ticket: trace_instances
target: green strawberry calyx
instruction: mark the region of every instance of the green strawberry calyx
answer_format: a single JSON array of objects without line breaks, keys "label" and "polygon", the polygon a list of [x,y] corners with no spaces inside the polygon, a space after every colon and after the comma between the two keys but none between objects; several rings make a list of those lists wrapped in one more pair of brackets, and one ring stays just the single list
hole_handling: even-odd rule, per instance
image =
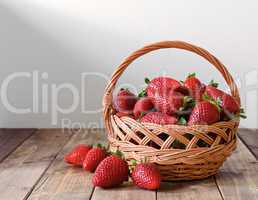
[{"label": "green strawberry calyx", "polygon": [[146,77],[145,77],[144,81],[147,85],[148,84],[150,83],[150,79]]},{"label": "green strawberry calyx", "polygon": [[194,71],[193,73],[189,73],[187,77],[188,78],[195,77],[196,75],[196,73]]},{"label": "green strawberry calyx", "polygon": [[187,121],[185,117],[183,116],[181,116],[178,120],[178,124],[181,125],[187,125]]},{"label": "green strawberry calyx", "polygon": [[209,83],[209,84],[207,85],[212,86],[216,88],[218,88],[219,84],[212,79]]},{"label": "green strawberry calyx", "polygon": [[215,100],[215,99],[210,96],[205,92],[202,97],[203,99],[204,100],[205,100],[216,106],[219,112],[222,112],[222,101],[220,97]]},{"label": "green strawberry calyx", "polygon": [[146,97],[147,95],[146,89],[142,89],[138,95],[138,97],[142,98],[140,97]]}]

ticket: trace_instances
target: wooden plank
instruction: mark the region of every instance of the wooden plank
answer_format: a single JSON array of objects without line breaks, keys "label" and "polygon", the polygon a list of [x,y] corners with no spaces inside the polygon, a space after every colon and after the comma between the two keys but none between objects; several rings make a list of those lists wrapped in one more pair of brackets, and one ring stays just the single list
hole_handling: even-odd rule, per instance
[{"label": "wooden plank", "polygon": [[258,129],[250,129],[242,128],[241,130],[240,128],[238,134],[240,138],[241,138],[244,143],[253,154],[255,155],[256,159],[258,159]]},{"label": "wooden plank", "polygon": [[90,144],[98,143],[99,142],[103,144],[106,143],[106,136],[103,129],[99,130],[98,129],[94,130],[84,130],[86,131],[76,133],[67,144],[60,153],[41,179],[28,199],[31,200],[43,200],[47,199],[56,200],[84,200],[89,199],[93,191],[93,187],[91,181],[93,173],[86,172],[82,169],[77,167],[73,167],[66,164],[63,160],[64,155],[76,145],[81,143]]},{"label": "wooden plank", "polygon": [[102,189],[97,187],[94,192],[92,196],[92,200],[104,200],[102,199],[109,200],[154,200],[156,199],[156,192],[154,191],[143,190],[138,188],[135,186],[133,186],[131,182],[128,182],[117,188],[106,189]]},{"label": "wooden plank", "polygon": [[213,200],[218,200],[222,199],[222,198],[213,177],[204,180],[188,181],[180,181],[168,183],[163,183],[161,188],[157,193],[157,200],[166,200],[170,199],[177,200],[208,200],[206,199]]},{"label": "wooden plank", "polygon": [[48,167],[55,158],[58,153],[64,145],[69,139],[71,135],[71,131],[63,131],[55,129],[43,130],[39,130],[31,137],[27,140],[20,146],[8,157],[0,165],[0,199],[17,200],[24,199],[31,191],[37,182]]},{"label": "wooden plank", "polygon": [[238,147],[231,157],[226,161],[216,177],[217,184],[225,200],[258,200],[258,163],[256,159],[242,142],[239,139]]},{"label": "wooden plank", "polygon": [[35,129],[0,129],[0,163],[12,152],[21,144],[28,138],[37,130]]}]

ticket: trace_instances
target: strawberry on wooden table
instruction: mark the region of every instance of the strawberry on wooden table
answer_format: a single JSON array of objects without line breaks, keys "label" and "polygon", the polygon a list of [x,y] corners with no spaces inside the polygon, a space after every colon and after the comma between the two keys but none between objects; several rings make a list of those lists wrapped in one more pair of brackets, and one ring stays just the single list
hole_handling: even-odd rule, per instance
[{"label": "strawberry on wooden table", "polygon": [[69,153],[64,156],[64,161],[70,164],[72,164],[78,166],[82,166],[84,160],[86,156],[92,147],[87,145],[81,144],[78,145],[72,149]]},{"label": "strawberry on wooden table", "polygon": [[189,117],[188,125],[200,125],[200,124],[204,125],[208,125],[216,122],[219,121],[220,117],[220,113],[218,107],[212,103],[208,101],[202,101],[198,103],[197,103]]},{"label": "strawberry on wooden table", "polygon": [[150,112],[143,116],[140,120],[140,122],[144,123],[145,122],[158,124],[162,125],[171,124],[176,124],[177,122],[177,118],[173,116],[168,115],[160,112]]},{"label": "strawberry on wooden table", "polygon": [[151,190],[159,189],[161,181],[161,176],[159,171],[155,165],[151,163],[142,163],[136,165],[132,173],[132,179],[135,185],[141,188]]},{"label": "strawberry on wooden table", "polygon": [[94,172],[97,167],[101,161],[105,158],[107,154],[106,150],[99,145],[98,146],[98,147],[93,148],[89,151],[84,160],[83,165],[84,170],[92,172]]},{"label": "strawberry on wooden table", "polygon": [[123,89],[123,87],[114,98],[113,103],[114,109],[115,107],[116,111],[123,113],[131,114],[133,113],[133,109],[135,104],[137,100],[137,99],[136,95],[135,95],[127,89]]},{"label": "strawberry on wooden table", "polygon": [[98,186],[104,188],[108,188],[117,186],[128,180],[129,171],[127,162],[120,157],[116,155],[112,155],[107,157],[98,165],[98,166],[92,179],[92,182],[94,186]]}]

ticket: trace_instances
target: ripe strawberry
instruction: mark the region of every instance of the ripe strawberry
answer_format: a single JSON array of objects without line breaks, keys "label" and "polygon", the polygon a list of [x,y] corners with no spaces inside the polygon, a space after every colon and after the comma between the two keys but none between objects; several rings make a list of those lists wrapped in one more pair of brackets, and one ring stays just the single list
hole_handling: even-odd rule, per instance
[{"label": "ripe strawberry", "polygon": [[104,188],[108,188],[116,186],[122,184],[123,182],[128,180],[129,171],[127,162],[121,158],[115,155],[111,155],[104,159],[99,165],[96,170],[92,180],[94,186],[98,186]]},{"label": "ripe strawberry", "polygon": [[119,112],[125,113],[132,114],[133,109],[135,104],[137,100],[137,97],[132,93],[129,90],[125,89],[121,89],[118,93],[114,99],[113,104],[114,108]]},{"label": "ripe strawberry", "polygon": [[145,122],[159,124],[163,125],[170,124],[175,124],[177,123],[177,119],[174,117],[163,113],[157,112],[150,112],[143,116],[140,120],[140,122],[144,123]]},{"label": "ripe strawberry", "polygon": [[102,160],[105,159],[106,155],[106,151],[105,149],[100,147],[95,147],[97,148],[92,148],[88,153],[83,163],[83,168],[87,171],[94,172],[97,167]]},{"label": "ripe strawberry", "polygon": [[155,94],[157,90],[164,91],[175,88],[176,87],[180,86],[180,84],[177,80],[167,77],[158,77],[156,78],[155,78],[150,81],[145,81],[148,85],[146,89],[146,90],[148,97],[153,98],[155,97]]},{"label": "ripe strawberry", "polygon": [[136,166],[132,173],[132,179],[135,185],[136,185],[141,188],[151,190],[159,189],[161,181],[161,176],[159,171],[154,164],[148,163],[142,163],[144,164],[140,164],[136,165]]},{"label": "ripe strawberry", "polygon": [[222,102],[221,105],[224,112],[229,114],[232,113],[234,114],[239,112],[240,111],[240,107],[236,100],[231,96],[227,94],[224,94],[222,98]]},{"label": "ripe strawberry", "polygon": [[195,77],[195,73],[191,74],[190,74],[184,82],[184,86],[189,89],[190,93],[190,96],[194,98],[196,101],[200,101],[202,98],[202,96],[204,92],[204,87],[205,87],[198,78]]},{"label": "ripe strawberry", "polygon": [[152,101],[156,109],[157,110],[165,114],[173,114],[178,112],[179,108],[181,108],[183,105],[183,101],[184,95],[172,89],[167,89],[169,90],[156,90],[156,92],[154,98],[152,98]]},{"label": "ripe strawberry", "polygon": [[223,111],[228,114],[232,113],[234,114],[239,112],[240,110],[240,106],[233,97],[226,93],[212,86],[207,86],[206,89],[207,94],[212,97],[215,101],[219,101],[220,105],[221,106]]},{"label": "ripe strawberry", "polygon": [[91,147],[92,146],[83,145],[85,144],[81,144],[79,145],[78,145],[74,148],[73,148],[71,152],[70,152],[64,156],[64,159],[67,163],[72,164],[78,166],[82,166],[84,160],[88,152],[90,151]]},{"label": "ripe strawberry", "polygon": [[152,109],[153,109],[153,105],[151,99],[148,97],[144,97],[140,99],[136,102],[136,103],[133,110],[133,115],[134,113],[135,118],[139,118],[142,113],[146,113]]},{"label": "ripe strawberry", "polygon": [[207,125],[217,122],[220,118],[220,114],[218,108],[213,104],[208,101],[202,101],[198,103],[197,103],[189,117],[188,125],[206,124]]},{"label": "ripe strawberry", "polygon": [[219,99],[217,98],[222,98],[222,97],[225,93],[222,91],[212,86],[208,85],[207,87],[206,85],[205,92],[210,96],[216,101]]},{"label": "ripe strawberry", "polygon": [[131,114],[119,112],[116,113],[116,114],[119,118],[122,117],[126,116],[131,118],[134,119],[135,119],[135,116]]}]

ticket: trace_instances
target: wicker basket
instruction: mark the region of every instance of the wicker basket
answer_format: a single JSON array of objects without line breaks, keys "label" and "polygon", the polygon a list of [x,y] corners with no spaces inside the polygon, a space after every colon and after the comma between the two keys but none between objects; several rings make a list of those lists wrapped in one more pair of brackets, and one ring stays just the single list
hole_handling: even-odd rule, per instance
[{"label": "wicker basket", "polygon": [[[204,58],[219,70],[230,88],[232,95],[240,104],[240,100],[238,90],[232,77],[223,64],[215,57],[205,50],[201,48],[185,42],[179,41],[163,41],[146,46],[132,53],[116,70],[113,74],[111,80],[105,89],[105,93],[103,99],[104,113],[103,111],[105,125],[108,132],[108,138],[111,150],[119,149],[124,153],[127,160],[133,159],[140,160],[147,158],[149,162],[156,163],[160,170],[163,180],[167,181],[176,180],[185,180],[202,179],[214,175],[226,159],[236,147],[236,136],[239,120],[222,121],[211,125],[196,125],[192,126],[170,125],[163,126],[150,123],[141,123],[129,117],[117,117],[114,113],[112,106],[113,91],[117,81],[126,68],[137,58],[149,52],[160,49],[169,48],[175,48],[187,50],[195,53]],[[185,149],[177,149],[170,146],[176,140],[185,145]],[[198,141],[206,144],[204,148]],[[148,144],[155,143],[155,147]]]}]

